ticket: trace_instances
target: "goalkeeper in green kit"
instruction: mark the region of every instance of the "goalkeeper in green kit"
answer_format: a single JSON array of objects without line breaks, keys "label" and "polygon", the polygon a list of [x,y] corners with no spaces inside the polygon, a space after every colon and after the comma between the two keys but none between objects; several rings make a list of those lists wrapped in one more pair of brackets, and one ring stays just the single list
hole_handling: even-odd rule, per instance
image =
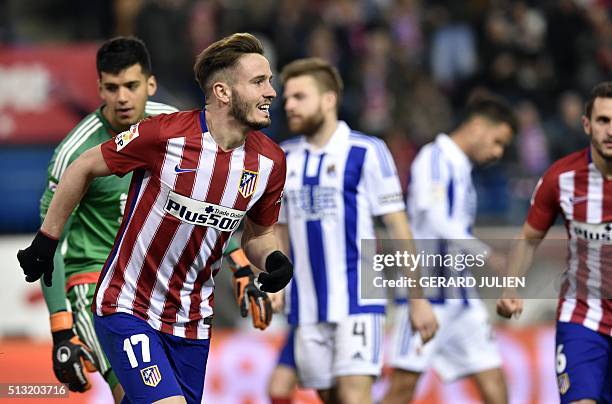
[{"label": "goalkeeper in green kit", "polygon": [[[44,274],[43,291],[49,312],[53,342],[53,370],[59,381],[68,384],[70,391],[84,392],[91,387],[86,371],[99,371],[107,382],[117,403],[121,402],[124,393],[102,350],[93,326],[91,305],[100,272],[111,250],[122,219],[131,178],[130,174],[121,178],[113,176],[95,178],[82,200],[72,214],[54,258],[54,272]],[[157,91],[157,83],[152,73],[149,53],[142,41],[133,37],[119,37],[107,41],[99,48],[96,59],[99,92],[103,105],[83,119],[56,148],[48,168],[48,184],[41,201],[41,218],[45,216],[60,178],[70,163],[85,151],[104,142],[148,116],[178,111],[173,107],[147,100]],[[230,240],[224,251],[233,272],[234,293],[243,317],[251,310],[254,327],[264,330],[269,324],[271,319],[270,303],[266,294],[255,286],[248,261],[237,244]]]}]

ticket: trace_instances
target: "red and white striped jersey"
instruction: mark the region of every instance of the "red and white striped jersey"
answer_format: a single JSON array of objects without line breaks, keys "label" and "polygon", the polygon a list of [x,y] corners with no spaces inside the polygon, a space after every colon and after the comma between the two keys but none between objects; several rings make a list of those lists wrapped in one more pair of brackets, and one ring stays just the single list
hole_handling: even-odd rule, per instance
[{"label": "red and white striped jersey", "polygon": [[110,171],[119,176],[134,171],[123,222],[99,280],[93,307],[98,316],[120,312],[129,313],[145,320],[154,328],[173,335],[196,339],[208,338],[214,300],[214,276],[220,267],[223,248],[246,214],[254,222],[263,226],[271,226],[277,221],[285,175],[285,157],[280,147],[258,130],[249,133],[243,145],[228,152],[220,150],[207,129],[203,110],[162,115],[142,121],[102,145],[102,153]]},{"label": "red and white striped jersey", "polygon": [[606,335],[612,335],[612,300],[608,299],[612,290],[612,189],[612,180],[607,180],[595,166],[591,159],[590,148],[569,155],[555,162],[543,176],[536,188],[528,215],[527,222],[537,230],[546,231],[553,224],[558,213],[563,215],[569,239],[568,256],[568,266],[561,286],[557,317],[558,321],[577,323]]}]

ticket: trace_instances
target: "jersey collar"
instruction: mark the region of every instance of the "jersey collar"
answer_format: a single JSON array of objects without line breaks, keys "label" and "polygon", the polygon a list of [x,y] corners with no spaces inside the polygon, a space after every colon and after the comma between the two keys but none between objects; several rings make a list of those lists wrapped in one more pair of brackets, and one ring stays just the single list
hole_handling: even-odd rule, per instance
[{"label": "jersey collar", "polygon": [[443,152],[454,162],[459,165],[464,167],[469,170],[472,170],[473,164],[468,157],[460,147],[445,133],[441,133],[436,137],[435,141]]},{"label": "jersey collar", "polygon": [[306,141],[306,137],[303,135],[302,141],[303,143],[303,147],[313,154],[329,154],[336,153],[342,150],[344,146],[348,143],[349,136],[351,131],[348,125],[343,121],[339,120],[335,131],[332,135],[327,143],[323,148],[318,149],[314,149],[314,147]]}]

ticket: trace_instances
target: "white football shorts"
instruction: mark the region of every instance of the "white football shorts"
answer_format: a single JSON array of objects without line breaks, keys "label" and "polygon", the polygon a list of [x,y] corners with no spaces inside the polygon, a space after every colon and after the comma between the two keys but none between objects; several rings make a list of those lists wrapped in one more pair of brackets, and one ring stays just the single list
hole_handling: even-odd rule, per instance
[{"label": "white football shorts", "polygon": [[495,335],[488,318],[488,313],[480,300],[472,299],[468,304],[448,304],[434,305],[434,310],[439,324],[439,328],[434,338],[423,346],[420,335],[413,334],[408,316],[408,305],[401,305],[397,307],[397,320],[393,329],[390,367],[420,373],[424,372],[432,366],[445,383],[479,372],[500,367],[502,362],[495,339]]},{"label": "white football shorts", "polygon": [[340,376],[357,375],[365,375],[380,376],[383,357],[382,353],[384,314],[364,313],[349,316],[337,323],[320,323],[297,326],[295,333],[295,359],[299,378],[302,386],[319,390],[331,388],[335,383],[335,379]]}]

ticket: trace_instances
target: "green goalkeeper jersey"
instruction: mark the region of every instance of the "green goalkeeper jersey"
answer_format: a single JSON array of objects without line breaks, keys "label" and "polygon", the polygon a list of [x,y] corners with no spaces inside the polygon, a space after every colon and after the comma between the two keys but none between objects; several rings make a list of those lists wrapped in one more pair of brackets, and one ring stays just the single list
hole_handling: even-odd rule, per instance
[{"label": "green goalkeeper jersey", "polygon": [[[100,272],[112,247],[121,223],[131,179],[131,173],[121,178],[113,176],[95,178],[80,203],[74,211],[64,232],[65,238],[61,245],[67,283],[69,285],[82,274]],[[68,166],[85,151],[108,140],[117,134],[103,115],[100,107],[81,121],[56,148],[48,168],[48,184],[41,200],[40,212],[43,219],[46,214],[60,178]],[[145,116],[149,116],[178,111],[174,107],[148,100],[145,109]],[[97,280],[97,275],[92,274],[93,283]]]}]

